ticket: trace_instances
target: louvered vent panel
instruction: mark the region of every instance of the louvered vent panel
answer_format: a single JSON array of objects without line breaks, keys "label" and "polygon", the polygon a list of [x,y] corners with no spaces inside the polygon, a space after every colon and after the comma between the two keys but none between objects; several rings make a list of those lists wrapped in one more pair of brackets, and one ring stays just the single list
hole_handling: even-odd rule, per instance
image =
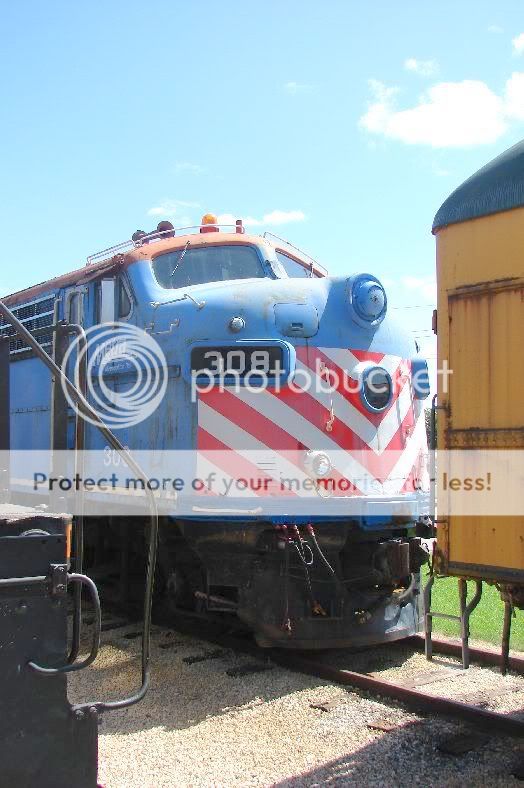
[{"label": "louvered vent panel", "polygon": [[[14,307],[11,311],[35,337],[42,347],[50,348],[52,344],[52,335],[50,331],[38,333],[42,329],[47,328],[53,325],[55,296],[45,296],[47,297]],[[17,354],[30,352],[30,348],[17,336],[14,328],[0,315],[0,336],[14,337],[10,342],[10,354]]]}]

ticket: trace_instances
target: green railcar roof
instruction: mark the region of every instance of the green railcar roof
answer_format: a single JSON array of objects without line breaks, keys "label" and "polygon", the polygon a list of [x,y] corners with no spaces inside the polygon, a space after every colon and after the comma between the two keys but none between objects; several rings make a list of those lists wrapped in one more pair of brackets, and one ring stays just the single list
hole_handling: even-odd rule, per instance
[{"label": "green railcar roof", "polygon": [[447,198],[438,211],[434,219],[432,229],[433,233],[445,226],[513,209],[524,205],[524,139],[507,150],[480,169],[460,186]]}]

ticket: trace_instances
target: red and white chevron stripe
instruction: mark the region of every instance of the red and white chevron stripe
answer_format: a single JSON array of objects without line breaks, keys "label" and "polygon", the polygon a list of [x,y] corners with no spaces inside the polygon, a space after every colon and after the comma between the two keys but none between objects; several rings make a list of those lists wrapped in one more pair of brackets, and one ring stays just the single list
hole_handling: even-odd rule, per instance
[{"label": "red and white chevron stripe", "polygon": [[[427,450],[423,409],[413,397],[410,362],[397,356],[338,348],[297,347],[297,379],[300,386],[300,371],[306,372],[318,384],[299,391],[284,386],[279,392],[270,388],[254,391],[239,387],[217,388],[199,395],[197,448],[199,460],[199,475],[204,479],[211,471],[228,480],[260,478],[260,488],[234,492],[236,496],[271,495],[317,496],[319,492],[306,484],[298,493],[282,486],[282,478],[296,478],[301,484],[309,478],[302,461],[307,450],[321,450],[329,455],[333,465],[330,477],[334,481],[333,496],[396,495],[412,492],[420,486],[424,476],[424,455]],[[343,381],[351,378],[353,370],[365,361],[386,368],[393,381],[393,399],[385,411],[377,414],[369,412],[362,403],[358,391],[348,391]],[[329,392],[319,378],[333,380],[332,371],[340,382],[336,390]]]}]

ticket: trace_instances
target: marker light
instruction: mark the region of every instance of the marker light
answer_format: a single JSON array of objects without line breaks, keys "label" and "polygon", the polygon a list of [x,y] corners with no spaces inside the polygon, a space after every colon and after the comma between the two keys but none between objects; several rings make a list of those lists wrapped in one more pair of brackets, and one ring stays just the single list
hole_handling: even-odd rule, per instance
[{"label": "marker light", "polygon": [[207,225],[216,224],[217,222],[217,217],[211,213],[207,213],[202,217],[201,224],[203,225]]},{"label": "marker light", "polygon": [[218,232],[219,230],[217,223],[217,218],[214,214],[208,213],[201,218],[201,224],[200,233],[213,232]]},{"label": "marker light", "polygon": [[319,451],[307,451],[303,461],[304,467],[309,476],[316,479],[326,477],[332,469],[332,463],[329,457],[325,452]]}]

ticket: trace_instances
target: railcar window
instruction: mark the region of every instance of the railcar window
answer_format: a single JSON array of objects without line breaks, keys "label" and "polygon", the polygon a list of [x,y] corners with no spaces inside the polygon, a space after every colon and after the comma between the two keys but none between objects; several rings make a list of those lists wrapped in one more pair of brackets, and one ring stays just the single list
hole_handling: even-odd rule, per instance
[{"label": "railcar window", "polygon": [[[278,260],[284,268],[289,278],[307,278],[311,277],[311,269],[303,265],[287,255],[277,250],[275,252]],[[314,277],[319,276],[313,272],[313,273]]]},{"label": "railcar window", "polygon": [[185,252],[183,248],[157,257],[153,261],[153,270],[157,280],[162,287],[171,289],[180,288],[211,282],[255,278],[263,278],[265,274],[263,267],[255,249],[249,246],[235,245],[192,248],[188,246]]}]

